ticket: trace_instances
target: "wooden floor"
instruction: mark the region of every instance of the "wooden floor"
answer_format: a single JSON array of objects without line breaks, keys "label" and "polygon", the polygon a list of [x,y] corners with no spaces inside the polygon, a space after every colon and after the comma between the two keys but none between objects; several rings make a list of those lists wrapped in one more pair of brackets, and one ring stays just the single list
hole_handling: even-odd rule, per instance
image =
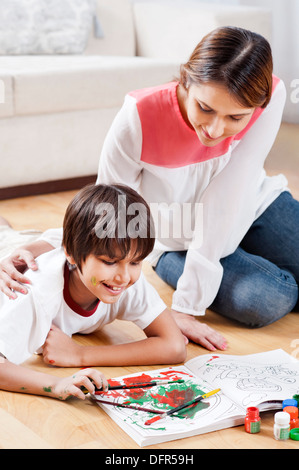
[{"label": "wooden floor", "polygon": [[[39,397],[14,393],[0,392],[0,449],[23,449],[140,449],[133,440],[124,432],[98,407],[87,401],[83,402],[75,399],[65,402],[43,397]],[[291,314],[275,324],[259,330],[248,330],[220,317],[212,312],[208,312],[204,321],[221,332],[228,339],[229,347],[226,353],[240,355],[267,351],[280,348],[291,354],[296,352],[299,342],[299,315]],[[273,439],[273,412],[262,414],[262,431],[256,435],[248,435],[242,426],[199,436],[148,447],[150,449],[292,449],[299,448],[299,444],[294,441],[280,442]],[[61,225],[65,208],[76,191],[10,200],[0,201],[0,215],[8,218],[16,229],[36,228],[43,230]],[[288,177],[293,194],[299,200],[299,156],[297,152],[299,144],[296,126],[283,126],[267,164],[268,173],[284,172]],[[76,340],[82,344],[125,342],[140,339],[143,334],[131,323],[117,321],[97,333],[87,337],[76,335]],[[166,303],[170,306],[173,291],[158,278],[148,265],[144,265],[144,271],[149,280],[153,283]],[[77,369],[61,369],[44,365],[40,356],[33,356],[25,365],[60,376],[69,375]],[[140,367],[101,367],[108,378],[140,371]],[[194,344],[188,344],[188,359],[203,354],[205,350]],[[155,369],[155,366],[142,369]]]}]

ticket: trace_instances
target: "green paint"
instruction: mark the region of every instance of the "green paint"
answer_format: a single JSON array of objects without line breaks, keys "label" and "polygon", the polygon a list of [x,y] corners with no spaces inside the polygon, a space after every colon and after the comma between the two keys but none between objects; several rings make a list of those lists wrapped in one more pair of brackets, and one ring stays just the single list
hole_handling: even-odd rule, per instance
[{"label": "green paint", "polygon": [[[205,393],[200,387],[199,385],[195,384],[191,381],[186,381],[182,383],[176,383],[172,385],[160,386],[154,391],[149,392],[145,390],[139,390],[135,392],[131,390],[126,403],[131,404],[131,403],[138,404],[141,406],[151,404],[154,408],[165,411],[169,410],[170,407],[175,407],[192,400],[196,397]],[[184,419],[187,418],[193,419],[197,412],[206,408],[209,407],[209,403],[200,402],[195,405],[187,409],[176,415],[176,418]]]},{"label": "green paint", "polygon": [[26,387],[21,387],[20,390],[26,390]]},{"label": "green paint", "polygon": [[43,390],[48,393],[52,393],[52,387],[43,387]]},{"label": "green paint", "polygon": [[[192,379],[186,380],[182,383],[176,383],[158,386],[151,390],[141,389],[126,391],[126,401],[123,403],[144,406],[151,406],[158,410],[165,411],[188,402],[205,393],[202,389],[199,384],[194,383]],[[176,421],[186,419],[195,419],[198,412],[207,408],[211,405],[202,401],[195,404],[186,409],[182,409],[181,412],[175,414],[170,418]],[[126,422],[132,424],[142,429],[149,429],[144,423],[145,418],[141,420],[139,412],[136,412],[122,419]],[[167,432],[167,427],[158,423],[150,428],[153,430],[160,432]],[[148,417],[154,416],[154,414],[148,412]],[[121,392],[118,396],[124,396]]]},{"label": "green paint", "polygon": [[91,279],[91,284],[94,286],[98,285],[97,284],[97,280],[95,276],[92,276]]}]

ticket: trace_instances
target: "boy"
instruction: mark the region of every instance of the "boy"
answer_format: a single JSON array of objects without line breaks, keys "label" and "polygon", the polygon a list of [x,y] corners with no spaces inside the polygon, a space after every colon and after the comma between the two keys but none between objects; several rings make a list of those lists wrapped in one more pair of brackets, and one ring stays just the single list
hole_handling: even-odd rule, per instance
[{"label": "boy", "polygon": [[[69,384],[68,394],[61,394],[61,384],[47,385],[47,380],[52,383],[56,378],[25,369],[19,365],[36,352],[42,352],[45,362],[59,366],[69,367],[139,365],[179,363],[184,361],[186,352],[184,339],[166,307],[154,289],[146,281],[141,273],[142,261],[153,249],[152,222],[148,205],[136,192],[125,186],[117,185],[90,185],[79,192],[71,202],[66,212],[63,227],[63,247],[46,253],[39,258],[39,270],[26,273],[31,281],[28,294],[11,301],[3,293],[0,297],[0,351],[4,359],[0,366],[0,389],[42,394],[47,390],[55,389],[54,397],[65,398],[71,394],[83,398],[76,381],[90,390],[94,388],[88,377],[92,378],[96,384],[103,382],[103,386],[107,388],[107,382],[98,372],[88,369],[75,375],[75,383]],[[70,338],[73,333],[89,334],[117,318],[132,321],[145,331],[146,338],[132,343],[103,346],[80,346]]]}]

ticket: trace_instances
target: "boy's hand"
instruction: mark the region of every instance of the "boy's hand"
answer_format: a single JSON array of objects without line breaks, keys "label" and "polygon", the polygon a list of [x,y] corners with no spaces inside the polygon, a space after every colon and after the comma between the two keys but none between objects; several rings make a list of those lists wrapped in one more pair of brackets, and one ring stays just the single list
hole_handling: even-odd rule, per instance
[{"label": "boy's hand", "polygon": [[71,376],[58,380],[56,384],[53,388],[53,393],[56,398],[63,400],[65,400],[71,396],[74,396],[80,399],[85,399],[85,395],[81,389],[83,386],[89,393],[94,393],[96,387],[105,391],[109,390],[108,389],[108,383],[104,375],[100,372],[95,369],[88,368],[79,371]]},{"label": "boy's hand", "polygon": [[59,328],[53,324],[52,325],[45,342],[43,346],[43,353],[42,351],[44,362],[46,363],[62,367],[77,367],[81,365],[81,351],[82,347],[73,340]]},{"label": "boy's hand", "polygon": [[30,284],[30,280],[22,274],[27,267],[33,270],[37,270],[38,268],[33,256],[31,252],[24,249],[20,248],[15,250],[12,254],[2,260],[0,264],[0,290],[11,299],[16,299],[17,297],[15,291],[25,294],[28,292],[26,288],[22,283],[26,284]]},{"label": "boy's hand", "polygon": [[196,317],[192,315],[179,312],[171,310],[172,315],[180,329],[182,333],[187,339],[199,344],[210,351],[223,350],[227,350],[227,342],[225,338],[219,333],[215,330],[211,328],[207,325],[199,322]]}]

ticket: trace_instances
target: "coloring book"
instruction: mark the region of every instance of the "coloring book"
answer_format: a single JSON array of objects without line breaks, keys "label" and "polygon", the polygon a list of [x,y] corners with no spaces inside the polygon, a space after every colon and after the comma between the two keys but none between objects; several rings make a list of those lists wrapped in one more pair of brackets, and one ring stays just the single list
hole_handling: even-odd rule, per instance
[{"label": "coloring book", "polygon": [[[183,366],[176,366],[138,373],[109,380],[110,385],[135,384],[162,379],[173,380],[184,379],[183,383],[162,384],[149,388],[138,388],[122,390],[112,390],[104,394],[92,395],[98,405],[141,447],[197,435],[244,424],[247,407],[256,406],[262,411],[281,409],[283,400],[299,393],[299,362],[281,349],[273,351],[245,356],[237,356],[210,354],[199,356],[189,361]],[[116,404],[124,404],[164,412],[190,401],[217,388],[221,388],[220,392],[178,413],[162,419],[150,425],[144,423],[156,414],[118,406]],[[111,401],[113,405],[100,403],[100,400]]]}]

